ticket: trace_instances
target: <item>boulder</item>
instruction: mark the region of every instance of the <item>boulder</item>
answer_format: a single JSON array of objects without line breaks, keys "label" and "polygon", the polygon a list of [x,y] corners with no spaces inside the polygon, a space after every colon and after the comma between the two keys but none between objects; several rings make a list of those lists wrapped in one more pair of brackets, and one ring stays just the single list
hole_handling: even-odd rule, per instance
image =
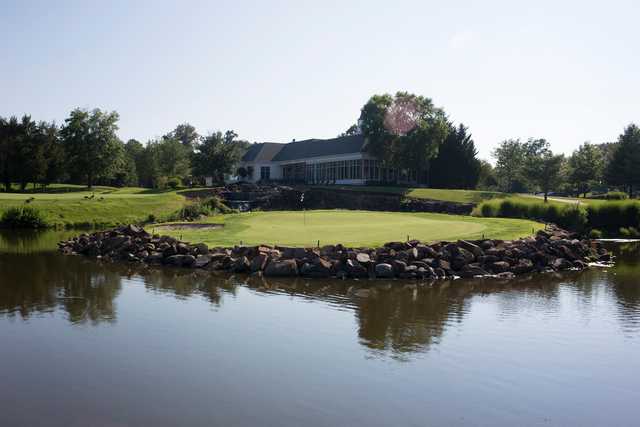
[{"label": "boulder", "polygon": [[551,267],[552,266],[554,270],[564,270],[568,269],[572,267],[572,264],[567,260],[563,258],[556,258],[552,263]]},{"label": "boulder", "polygon": [[395,277],[394,270],[391,264],[385,263],[380,263],[375,266],[375,273],[377,277],[382,278],[391,278]]},{"label": "boulder", "polygon": [[364,252],[361,252],[356,255],[356,261],[361,264],[366,265],[368,265],[371,261],[370,255],[369,254]]},{"label": "boulder", "polygon": [[205,268],[211,261],[211,257],[208,255],[197,255],[197,256],[193,265],[191,265],[195,268]]},{"label": "boulder", "polygon": [[473,243],[463,240],[459,240],[458,242],[458,246],[462,249],[468,251],[473,254],[476,258],[484,255],[484,251],[477,245]]},{"label": "boulder", "polygon": [[251,260],[250,266],[250,270],[251,272],[262,271],[266,266],[268,260],[268,256],[264,253],[260,252]]},{"label": "boulder", "polygon": [[368,276],[368,272],[367,269],[355,260],[350,259],[345,263],[347,273],[354,278],[363,278]]},{"label": "boulder", "polygon": [[281,277],[292,277],[298,275],[298,270],[296,261],[288,258],[283,260],[273,260],[268,263],[264,272],[264,276]]},{"label": "boulder", "polygon": [[500,273],[504,272],[509,271],[510,267],[509,263],[505,261],[498,261],[491,264],[490,265],[490,269],[495,273]]},{"label": "boulder", "polygon": [[246,256],[242,256],[238,258],[231,262],[230,268],[232,272],[237,273],[245,273],[250,271],[251,264]]}]

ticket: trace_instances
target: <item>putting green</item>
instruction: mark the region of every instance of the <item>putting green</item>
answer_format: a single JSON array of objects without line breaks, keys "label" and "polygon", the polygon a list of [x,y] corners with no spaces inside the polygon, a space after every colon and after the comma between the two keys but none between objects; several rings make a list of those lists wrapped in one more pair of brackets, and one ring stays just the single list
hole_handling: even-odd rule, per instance
[{"label": "putting green", "polygon": [[239,244],[269,244],[307,246],[315,246],[320,240],[320,245],[340,243],[351,246],[376,246],[391,241],[403,241],[408,238],[429,241],[490,238],[510,239],[531,235],[533,231],[542,228],[543,224],[526,220],[495,218],[485,218],[427,213],[413,213],[331,210],[304,211],[279,211],[244,213],[212,218],[210,222],[223,222],[225,227],[217,229],[195,229],[163,230],[161,234],[167,234],[193,242],[204,242],[213,246],[231,246]]}]

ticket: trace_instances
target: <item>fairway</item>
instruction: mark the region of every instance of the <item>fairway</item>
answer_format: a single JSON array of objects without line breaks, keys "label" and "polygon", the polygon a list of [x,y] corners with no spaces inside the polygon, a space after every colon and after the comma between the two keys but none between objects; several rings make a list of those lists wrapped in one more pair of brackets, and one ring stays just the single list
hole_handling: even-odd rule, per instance
[{"label": "fairway", "polygon": [[390,241],[404,241],[408,238],[425,241],[490,238],[501,239],[510,239],[531,235],[533,231],[542,228],[543,224],[525,220],[494,218],[481,218],[428,213],[405,213],[337,210],[316,210],[307,212],[297,211],[280,211],[247,213],[221,216],[209,219],[213,222],[224,222],[224,228],[204,230],[162,230],[161,234],[168,234],[192,242],[203,242],[213,246],[231,246],[239,244],[269,244],[307,246],[334,244],[340,243],[351,246],[378,246]]},{"label": "fairway", "polygon": [[44,214],[48,223],[54,226],[78,227],[83,226],[100,226],[104,227],[144,221],[151,215],[162,218],[179,209],[183,204],[185,199],[174,191],[168,191],[164,192],[140,188],[121,188],[97,187],[92,191],[85,190],[49,193],[0,193],[0,211],[15,206],[31,206],[36,208]]}]

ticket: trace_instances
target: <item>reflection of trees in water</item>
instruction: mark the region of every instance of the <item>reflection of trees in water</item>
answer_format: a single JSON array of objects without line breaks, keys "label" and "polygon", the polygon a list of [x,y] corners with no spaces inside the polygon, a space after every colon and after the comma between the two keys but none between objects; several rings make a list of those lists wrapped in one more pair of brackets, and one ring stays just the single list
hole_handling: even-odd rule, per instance
[{"label": "reflection of trees in water", "polygon": [[20,230],[20,231],[4,229],[0,229],[0,253],[29,254],[42,251],[50,251],[55,249],[58,242],[64,239],[77,234],[77,232],[67,231],[39,230]]},{"label": "reflection of trees in water", "polygon": [[6,254],[0,256],[0,275],[2,282],[0,289],[0,310],[9,314],[18,313],[25,319],[35,312],[49,312],[62,307],[69,315],[70,321],[75,323],[109,321],[115,320],[116,313],[113,302],[121,287],[119,275],[88,260],[77,257],[67,257],[54,253],[42,253],[30,256]]},{"label": "reflection of trees in water", "polygon": [[222,301],[222,293],[225,292],[235,295],[237,281],[225,275],[219,275],[214,272],[210,272],[199,270],[190,270],[170,268],[156,268],[139,273],[143,276],[145,286],[149,289],[158,292],[169,293],[179,298],[187,298],[196,295],[200,295],[204,297],[212,304],[216,306],[220,306]]},{"label": "reflection of trees in water", "polygon": [[391,351],[397,358],[412,352],[427,350],[440,339],[449,324],[464,321],[474,296],[499,295],[494,300],[500,314],[519,313],[531,303],[548,311],[559,310],[560,284],[571,284],[579,297],[581,310],[592,310],[593,300],[602,293],[615,302],[623,328],[629,330],[640,330],[640,244],[621,246],[617,267],[604,274],[598,270],[579,273],[533,275],[508,281],[485,280],[438,282],[432,286],[422,287],[395,281],[389,285],[379,282],[369,291],[358,290],[365,282],[328,280],[244,278],[183,269],[147,268],[133,265],[101,263],[88,259],[43,252],[30,255],[0,254],[0,313],[28,318],[33,312],[51,312],[57,309],[66,310],[71,322],[114,322],[116,318],[115,298],[120,293],[122,278],[138,278],[149,291],[167,294],[182,299],[200,295],[216,307],[221,305],[225,294],[235,295],[239,283],[243,282],[256,293],[282,293],[325,302],[354,311],[358,324],[358,335],[362,344],[373,351]]}]

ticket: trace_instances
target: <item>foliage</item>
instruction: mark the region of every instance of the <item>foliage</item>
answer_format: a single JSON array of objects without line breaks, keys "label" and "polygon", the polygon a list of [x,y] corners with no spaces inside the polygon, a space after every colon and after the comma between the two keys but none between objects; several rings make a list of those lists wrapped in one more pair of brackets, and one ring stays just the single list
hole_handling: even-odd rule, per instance
[{"label": "foliage", "polygon": [[501,190],[507,192],[514,192],[516,189],[516,183],[520,176],[521,170],[523,166],[525,152],[523,144],[517,139],[511,139],[503,141],[493,152],[492,155],[496,160],[495,173]]},{"label": "foliage", "polygon": [[447,188],[470,189],[476,188],[480,177],[481,163],[476,157],[478,153],[470,133],[468,135],[468,128],[461,124],[456,128],[450,124],[450,128],[447,136],[439,148],[438,154],[432,162],[430,172],[431,176],[430,183],[433,187],[440,188]]},{"label": "foliage", "polygon": [[633,197],[634,186],[640,185],[640,129],[634,123],[625,128],[624,132],[619,137],[618,143],[605,172],[605,181],[611,185],[618,186],[623,186],[628,189],[629,197]]},{"label": "foliage", "polygon": [[602,151],[596,146],[589,143],[584,143],[571,155],[568,161],[569,169],[568,180],[578,194],[583,194],[586,198],[586,194],[593,186],[601,181],[604,167],[604,160]]},{"label": "foliage", "polygon": [[2,216],[0,218],[0,227],[15,228],[43,228],[48,226],[48,225],[44,217],[40,211],[30,206],[21,206],[19,207],[12,207],[3,212]]},{"label": "foliage", "polygon": [[237,134],[232,131],[226,131],[224,134],[219,131],[210,134],[202,140],[202,144],[198,145],[192,157],[194,175],[202,177],[209,176],[213,177],[216,182],[224,182],[224,174],[228,174],[233,173],[234,167],[248,148],[248,142],[237,139]]},{"label": "foliage", "polygon": [[537,186],[544,194],[544,201],[547,202],[549,192],[561,184],[562,176],[562,168],[564,160],[564,155],[553,155],[546,140],[541,139],[539,140],[530,140],[524,145],[525,157],[522,172],[525,178],[532,184]]},{"label": "foliage", "polygon": [[492,165],[488,161],[484,160],[479,160],[479,172],[478,183],[477,188],[482,189],[490,189],[492,190],[497,188],[498,182],[495,171]]},{"label": "foliage", "polygon": [[118,128],[117,124],[119,117],[115,111],[109,113],[96,109],[90,112],[86,110],[78,109],[72,111],[69,117],[65,120],[65,124],[60,132],[67,159],[66,166],[72,176],[81,177],[91,189],[96,179],[113,176],[117,168],[122,164],[124,152],[122,144],[117,137],[116,132]]},{"label": "foliage", "polygon": [[15,117],[8,119],[0,118],[0,178],[5,187],[5,191],[11,191],[11,182],[17,182],[23,192],[29,182],[38,183],[45,186],[61,177],[63,170],[62,164],[63,160],[62,148],[59,139],[57,125],[44,122],[35,123],[30,116],[26,115],[19,120]]},{"label": "foliage", "polygon": [[394,95],[386,94],[372,96],[362,108],[359,123],[359,128],[368,141],[367,151],[380,160],[386,166],[417,170],[419,178],[428,170],[431,159],[437,155],[439,146],[447,136],[448,128],[446,116],[443,110],[435,107],[430,99],[405,92],[398,92]]},{"label": "foliage", "polygon": [[165,135],[164,135],[163,139],[176,140],[178,141],[191,152],[194,149],[200,139],[200,136],[197,131],[195,127],[188,123],[184,123],[176,126],[174,130]]},{"label": "foliage", "polygon": [[597,229],[591,229],[588,236],[589,236],[590,239],[599,239],[603,238],[603,233],[601,230]]},{"label": "foliage", "polygon": [[619,191],[612,191],[604,195],[605,200],[625,200],[629,197],[627,193]]},{"label": "foliage", "polygon": [[510,199],[499,199],[483,202],[476,210],[482,217],[492,217],[523,218],[553,223],[565,228],[575,230],[581,230],[586,226],[588,221],[586,209],[580,206],[532,202],[512,198]]}]

